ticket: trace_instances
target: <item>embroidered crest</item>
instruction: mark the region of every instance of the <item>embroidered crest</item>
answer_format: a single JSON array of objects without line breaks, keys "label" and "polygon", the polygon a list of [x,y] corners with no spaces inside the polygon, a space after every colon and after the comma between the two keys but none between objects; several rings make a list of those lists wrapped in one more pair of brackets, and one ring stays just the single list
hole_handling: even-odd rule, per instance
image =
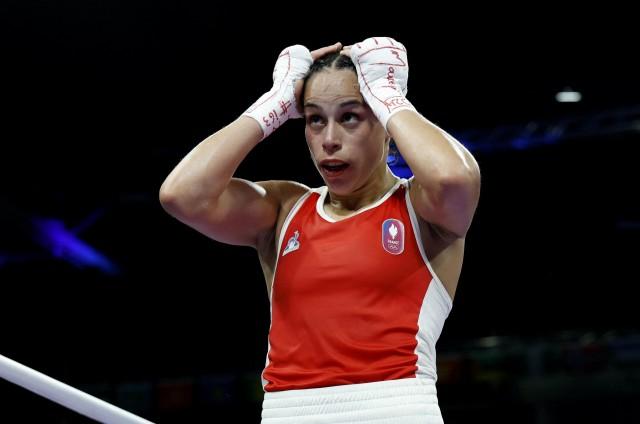
[{"label": "embroidered crest", "polygon": [[382,225],[382,243],[384,250],[391,254],[397,255],[402,253],[404,249],[405,232],[403,223],[399,220],[395,219],[386,219]]},{"label": "embroidered crest", "polygon": [[299,231],[296,230],[293,236],[289,239],[285,248],[282,255],[283,256],[291,252],[299,249],[300,245],[299,240],[298,242],[299,235]]}]

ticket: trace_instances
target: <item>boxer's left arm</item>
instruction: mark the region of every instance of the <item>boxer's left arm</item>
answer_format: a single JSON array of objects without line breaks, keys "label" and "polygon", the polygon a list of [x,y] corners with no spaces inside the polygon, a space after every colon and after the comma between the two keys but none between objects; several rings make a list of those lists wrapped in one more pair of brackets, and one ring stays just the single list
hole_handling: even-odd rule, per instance
[{"label": "boxer's left arm", "polygon": [[413,206],[422,219],[436,226],[440,233],[453,238],[462,238],[467,233],[478,203],[480,190],[480,171],[476,161],[469,151],[449,134],[422,116],[406,98],[408,72],[407,49],[400,43],[388,37],[375,37],[345,48],[343,52],[351,57],[356,66],[361,92],[367,103],[393,139],[414,175],[410,190]]}]

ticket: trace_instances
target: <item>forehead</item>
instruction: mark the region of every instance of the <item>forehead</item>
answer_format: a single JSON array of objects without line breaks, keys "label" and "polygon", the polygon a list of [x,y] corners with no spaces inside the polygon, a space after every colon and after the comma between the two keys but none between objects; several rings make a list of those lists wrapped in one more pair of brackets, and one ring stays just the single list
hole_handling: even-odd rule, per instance
[{"label": "forehead", "polygon": [[362,101],[357,76],[353,71],[346,69],[336,70],[332,69],[328,69],[317,72],[309,78],[305,87],[304,98],[304,102],[329,102],[340,101],[346,98],[356,98]]}]

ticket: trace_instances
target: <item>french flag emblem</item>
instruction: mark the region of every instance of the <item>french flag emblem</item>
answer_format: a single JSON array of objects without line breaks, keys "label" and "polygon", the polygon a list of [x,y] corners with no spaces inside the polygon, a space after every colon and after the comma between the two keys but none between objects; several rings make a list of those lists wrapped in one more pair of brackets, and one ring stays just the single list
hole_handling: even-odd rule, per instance
[{"label": "french flag emblem", "polygon": [[403,223],[399,220],[395,219],[386,219],[382,225],[382,243],[384,250],[391,254],[397,255],[402,253],[404,249],[405,232]]}]

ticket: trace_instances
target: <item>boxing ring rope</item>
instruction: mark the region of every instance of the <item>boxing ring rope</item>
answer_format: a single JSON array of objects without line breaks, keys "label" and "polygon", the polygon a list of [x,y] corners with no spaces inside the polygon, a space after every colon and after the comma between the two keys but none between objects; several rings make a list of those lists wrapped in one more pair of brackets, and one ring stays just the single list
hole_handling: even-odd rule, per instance
[{"label": "boxing ring rope", "polygon": [[32,369],[10,359],[0,355],[0,377],[88,417],[103,423],[112,424],[154,424],[149,421],[117,407]]}]

